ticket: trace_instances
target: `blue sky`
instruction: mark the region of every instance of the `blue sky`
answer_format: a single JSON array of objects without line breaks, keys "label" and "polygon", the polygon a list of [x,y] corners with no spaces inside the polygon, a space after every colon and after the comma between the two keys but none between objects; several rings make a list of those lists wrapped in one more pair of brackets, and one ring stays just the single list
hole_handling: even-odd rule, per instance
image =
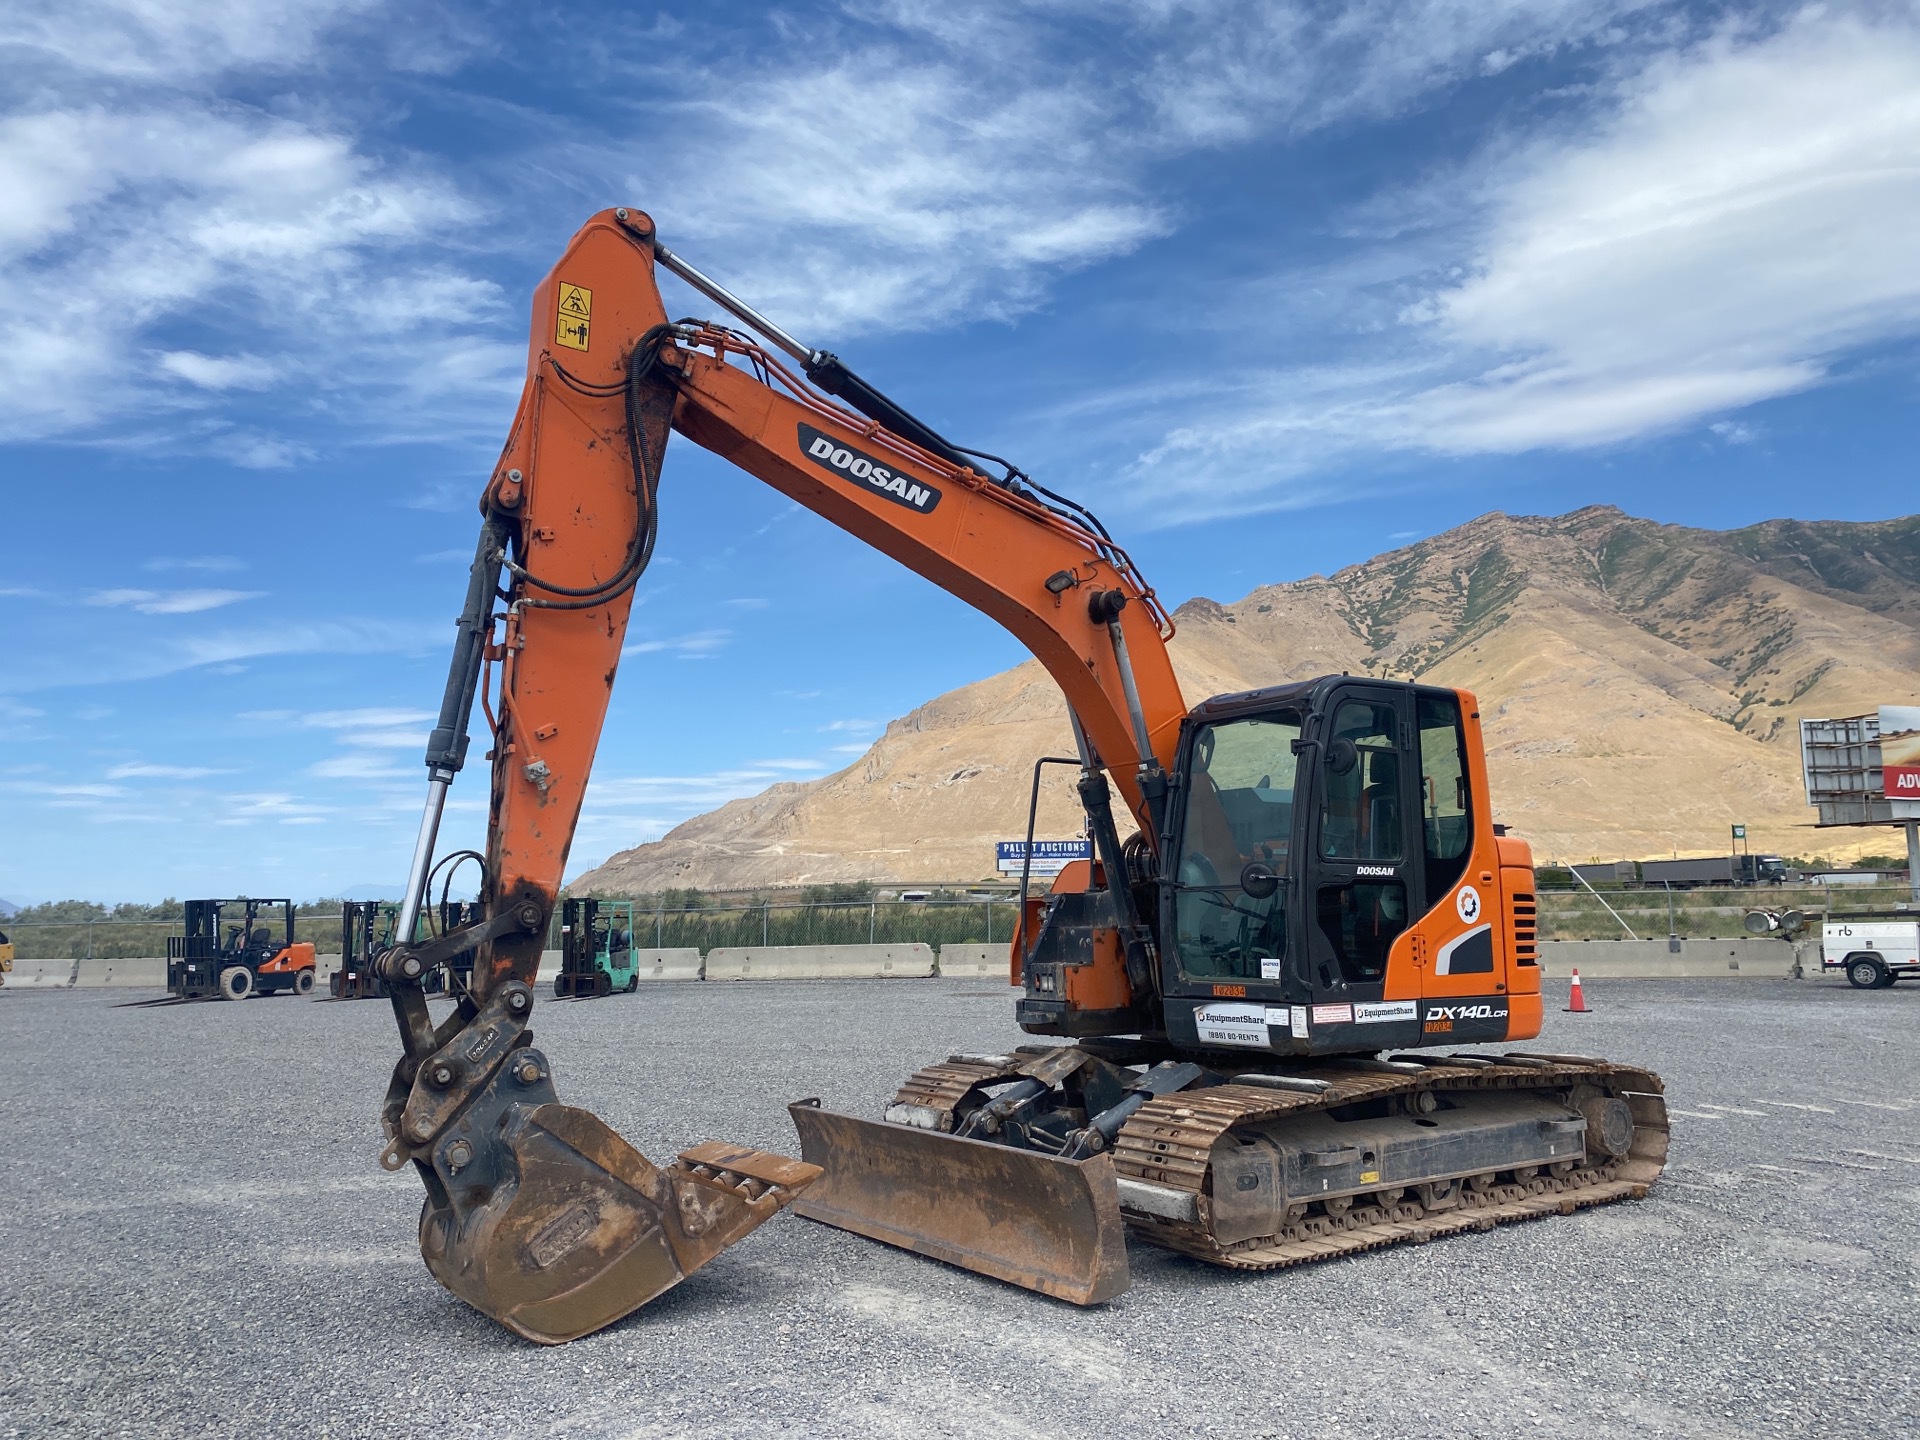
[{"label": "blue sky", "polygon": [[[1920,294],[1920,21],[1911,5],[1703,6],[1575,0],[1194,1],[633,6],[387,3],[364,0],[10,0],[0,7],[0,476],[8,541],[0,574],[0,895],[15,901],[285,891],[302,897],[399,882],[423,786],[420,757],[477,523],[472,501],[502,442],[522,377],[527,294],[586,215],[615,202],[652,211],[667,243],[965,443],[1002,453],[1099,510],[1171,602],[1332,570],[1489,510],[1549,514],[1600,501],[1666,521],[1725,527],[1768,517],[1877,518],[1911,511]],[[729,797],[839,769],[911,705],[1022,658],[994,626],[682,440],[665,472],[661,528],[571,868],[577,870]],[[478,840],[485,771],[464,775],[448,840]],[[674,314],[712,309],[678,290]]]}]

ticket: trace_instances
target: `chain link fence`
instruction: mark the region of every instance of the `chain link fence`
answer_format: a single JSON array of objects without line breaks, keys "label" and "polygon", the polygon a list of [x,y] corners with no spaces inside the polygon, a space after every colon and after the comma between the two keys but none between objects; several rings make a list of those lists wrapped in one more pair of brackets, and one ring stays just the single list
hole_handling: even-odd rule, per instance
[{"label": "chain link fence", "polygon": [[[694,948],[704,952],[718,947],[926,943],[930,945],[1008,943],[1017,921],[1017,902],[1007,897],[939,896],[920,899],[777,900],[715,897],[692,904],[634,901],[633,942],[639,948]],[[1911,903],[1907,887],[1765,887],[1663,891],[1659,889],[1541,890],[1538,895],[1540,939],[1729,938],[1745,935],[1744,918],[1754,908],[1803,910],[1816,925],[1827,914],[1893,910]],[[21,959],[113,959],[165,955],[167,936],[182,933],[179,919],[101,919],[0,921]],[[340,952],[339,906],[301,907],[296,918],[296,938],[327,954]],[[546,945],[560,945],[557,914]]]},{"label": "chain link fence", "polygon": [[[34,920],[0,919],[0,930],[13,942],[17,959],[118,959],[165,956],[167,938],[184,933],[183,917],[145,919],[87,918],[68,920]],[[318,953],[340,952],[340,907],[335,905],[303,907],[296,911],[295,939],[314,944]],[[281,915],[277,908],[263,913],[256,924],[265,924],[277,934]]]},{"label": "chain link fence", "polygon": [[1584,940],[1679,937],[1689,939],[1739,938],[1747,935],[1743,920],[1754,909],[1803,911],[1815,927],[1829,914],[1889,911],[1912,903],[1907,886],[1765,886],[1684,890],[1599,888],[1597,893],[1583,888],[1538,891],[1538,937],[1543,940]]},{"label": "chain link fence", "polygon": [[[634,901],[633,943],[640,948],[697,948],[703,953],[717,947],[925,943],[933,945],[1009,942],[1015,925],[1018,904],[1007,898],[931,897],[923,900],[875,899],[837,901],[724,900],[677,906]],[[165,956],[167,937],[183,933],[180,919],[125,920],[105,918],[64,921],[0,921],[0,929],[13,941],[18,959],[116,959]],[[327,907],[303,907],[296,915],[295,938],[314,945],[319,953],[340,953],[340,907]],[[548,949],[560,946],[557,913],[547,940]],[[261,919],[277,930],[278,912]]]}]

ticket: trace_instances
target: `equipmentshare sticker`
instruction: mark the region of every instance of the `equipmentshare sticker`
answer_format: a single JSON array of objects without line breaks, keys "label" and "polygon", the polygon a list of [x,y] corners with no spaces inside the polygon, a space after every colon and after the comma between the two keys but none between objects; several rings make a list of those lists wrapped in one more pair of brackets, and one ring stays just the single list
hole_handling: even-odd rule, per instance
[{"label": "equipmentshare sticker", "polygon": [[1354,1024],[1366,1024],[1400,1022],[1412,1022],[1418,1019],[1417,1001],[1407,1001],[1355,1003],[1354,1008]]},{"label": "equipmentshare sticker", "polygon": [[1285,1034],[1291,1032],[1287,1007],[1273,1007],[1250,1003],[1213,1003],[1196,1006],[1194,1013],[1198,1037],[1201,1042],[1223,1045],[1265,1048],[1270,1044],[1269,1027]]}]

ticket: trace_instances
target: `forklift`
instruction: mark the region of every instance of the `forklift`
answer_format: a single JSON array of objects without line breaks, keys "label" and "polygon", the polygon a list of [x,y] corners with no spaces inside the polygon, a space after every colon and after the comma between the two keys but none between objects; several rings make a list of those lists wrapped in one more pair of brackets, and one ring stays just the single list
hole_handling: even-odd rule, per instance
[{"label": "forklift", "polygon": [[[290,899],[254,899],[244,898],[185,901],[185,934],[167,938],[167,989],[173,1001],[209,999],[243,1000],[255,994],[311,995],[315,985],[316,961],[314,945],[295,940],[295,905]],[[276,907],[279,913],[279,935],[275,934],[269,920]]]},{"label": "forklift", "polygon": [[[341,965],[328,979],[331,999],[342,1000],[388,997],[390,990],[377,973],[374,962],[382,952],[392,948],[400,909],[399,903],[390,901],[343,902],[341,922]],[[478,902],[447,901],[437,906],[441,935],[481,919]],[[450,962],[454,993],[464,993],[470,984],[473,952],[468,951]],[[421,988],[430,995],[448,992],[448,975],[437,968],[422,977]],[[422,933],[415,936],[416,941],[427,937]]]},{"label": "forklift", "polygon": [[634,908],[631,902],[568,898],[563,902],[561,942],[562,964],[553,986],[556,998],[602,998],[617,991],[629,994],[637,989],[638,977],[632,943]]}]

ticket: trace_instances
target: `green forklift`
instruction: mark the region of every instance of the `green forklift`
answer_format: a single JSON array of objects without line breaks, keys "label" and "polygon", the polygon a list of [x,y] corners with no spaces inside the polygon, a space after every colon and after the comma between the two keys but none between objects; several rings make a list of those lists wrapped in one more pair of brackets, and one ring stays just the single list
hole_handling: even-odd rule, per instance
[{"label": "green forklift", "polygon": [[561,939],[561,969],[554,982],[554,994],[560,998],[598,998],[618,992],[631,993],[638,988],[638,973],[633,951],[634,909],[632,902],[569,898],[563,901]]}]

